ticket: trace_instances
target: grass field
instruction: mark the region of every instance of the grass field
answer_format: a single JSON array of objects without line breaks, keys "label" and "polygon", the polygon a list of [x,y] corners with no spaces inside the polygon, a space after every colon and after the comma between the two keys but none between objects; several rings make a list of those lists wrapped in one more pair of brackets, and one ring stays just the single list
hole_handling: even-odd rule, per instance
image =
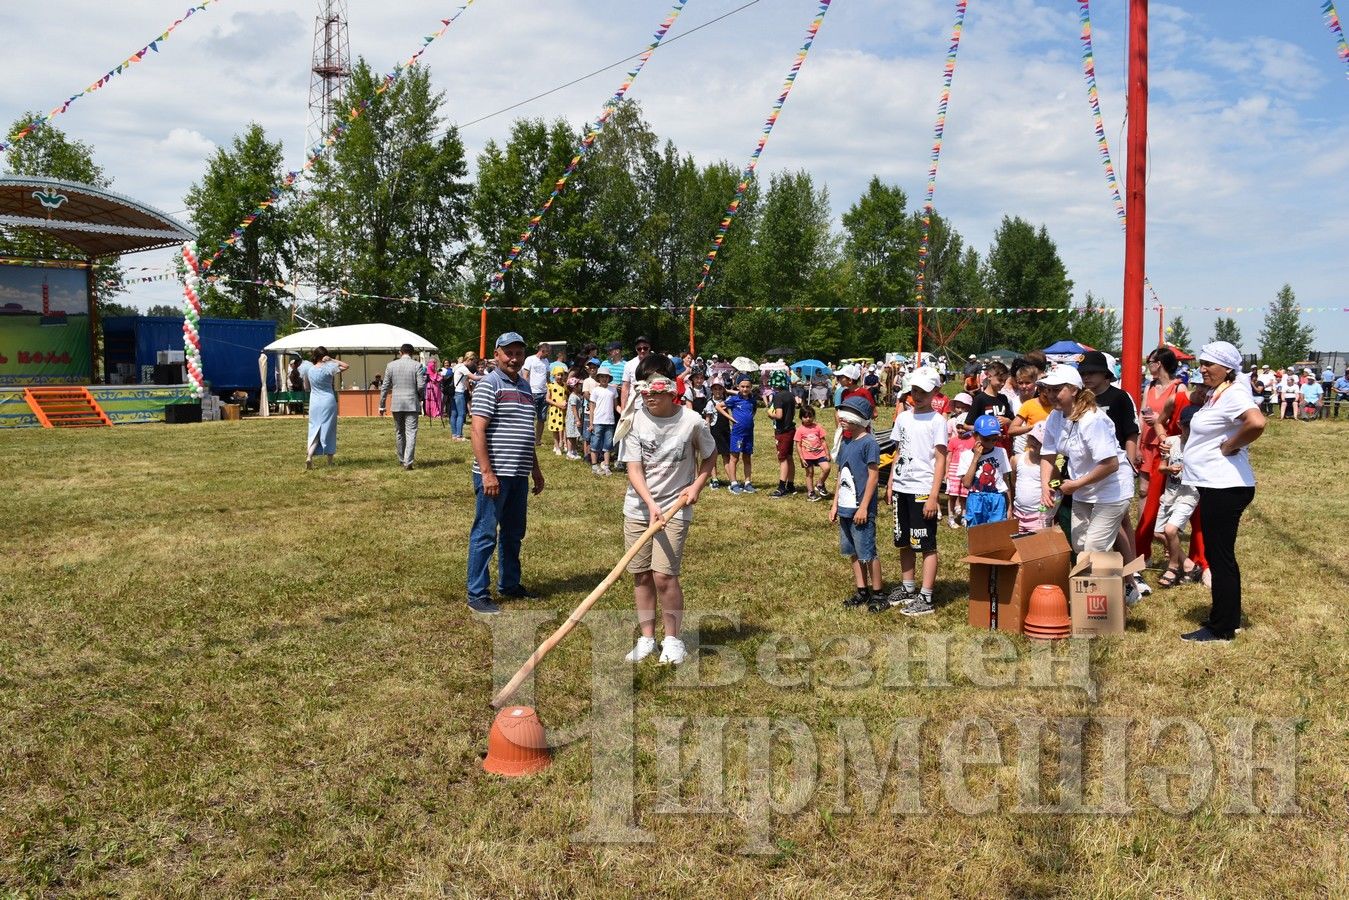
[{"label": "grass field", "polygon": [[[1207,591],[1196,586],[1158,592],[1131,613],[1127,636],[1089,646],[1091,690],[1037,687],[1024,640],[1011,641],[1011,660],[970,669],[969,654],[998,650],[966,625],[963,533],[942,529],[940,611],[920,621],[841,608],[851,588],[825,504],[709,493],[698,506],[683,576],[690,609],[738,614],[702,633],[704,685],[744,659],[746,674],[726,687],[688,685],[695,678],[642,663],[635,677],[635,780],[626,798],[650,841],[626,844],[573,838],[595,827],[591,739],[559,748],[553,766],[535,777],[507,780],[483,773],[491,717],[493,631],[464,607],[464,544],[473,515],[467,445],[424,425],[417,469],[404,473],[394,465],[389,420],[342,420],[337,467],[305,473],[303,419],[0,434],[5,477],[5,557],[0,565],[0,891],[18,896],[1349,896],[1349,568],[1340,537],[1349,518],[1348,422],[1272,424],[1254,453],[1260,482],[1238,549],[1244,566],[1247,628],[1232,646],[1198,647],[1176,638],[1207,613]],[[525,582],[547,598],[513,606],[560,622],[621,555],[621,478],[596,479],[581,465],[544,455],[548,489],[532,501]],[[1094,720],[1087,726],[1084,795],[1097,814],[1029,812],[1021,790],[1020,722]],[[620,651],[592,668],[592,631],[581,627],[542,665],[531,695],[546,725],[582,734],[592,713],[592,669],[625,682]],[[894,771],[872,803],[842,764],[840,720],[862,725],[882,755],[896,721],[920,719],[916,793]],[[1278,773],[1258,775],[1255,814],[1238,811],[1240,767],[1231,762],[1243,720],[1276,719],[1283,730],[1258,729],[1255,755],[1296,762],[1296,811],[1275,815]],[[671,766],[671,722],[688,716],[683,769],[700,772],[691,758],[695,728],[725,718],[724,750],[709,770],[684,778]],[[1159,786],[1156,767],[1196,762],[1176,727],[1151,742],[1154,725],[1176,717],[1191,725],[1201,751],[1193,775]],[[897,657],[898,638],[950,649],[945,679]],[[1031,770],[1049,773],[1039,803],[1063,799],[1053,772],[1062,740],[1032,744]],[[757,465],[759,486],[772,487],[772,442],[762,422]],[[1107,753],[1102,721],[1127,719],[1126,754]],[[627,614],[632,583],[625,578],[596,613]],[[757,772],[766,758],[775,812],[765,825]],[[496,666],[508,672],[533,647],[520,638]],[[949,778],[952,758],[999,760]],[[882,550],[887,581],[899,574],[895,550]],[[952,729],[975,716],[989,734]],[[783,726],[765,758],[765,727]],[[593,710],[597,722],[611,722],[607,699]],[[713,812],[670,812],[670,806],[708,805]]]}]

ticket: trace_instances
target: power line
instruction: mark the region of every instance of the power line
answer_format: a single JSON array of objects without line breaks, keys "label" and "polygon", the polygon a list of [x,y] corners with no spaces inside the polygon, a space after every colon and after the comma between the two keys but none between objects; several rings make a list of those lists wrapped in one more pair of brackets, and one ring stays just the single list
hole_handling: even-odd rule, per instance
[{"label": "power line", "polygon": [[[462,130],[545,97],[620,66],[636,58],[646,51],[643,49],[624,58],[550,89],[465,123],[455,126]],[[749,0],[746,3],[678,35],[666,39],[665,46],[671,44],[757,4],[762,0]],[[436,138],[444,136],[444,132]]]}]

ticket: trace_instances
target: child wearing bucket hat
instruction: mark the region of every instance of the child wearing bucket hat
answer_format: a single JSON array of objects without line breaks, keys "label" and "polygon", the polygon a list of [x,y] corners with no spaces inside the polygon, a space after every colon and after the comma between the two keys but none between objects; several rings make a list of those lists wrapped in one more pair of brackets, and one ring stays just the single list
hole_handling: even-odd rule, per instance
[{"label": "child wearing bucket hat", "polygon": [[856,591],[843,602],[845,606],[869,606],[876,602],[889,604],[881,594],[882,581],[875,536],[875,516],[878,506],[879,446],[871,430],[872,407],[865,398],[849,397],[838,406],[841,440],[836,459],[838,480],[830,511],[830,521],[838,524],[841,555],[850,559]]},{"label": "child wearing bucket hat", "polygon": [[966,524],[971,527],[1006,520],[1010,506],[1007,478],[1012,472],[1011,462],[1005,449],[999,445],[1003,426],[996,415],[986,414],[975,419],[973,426],[977,441],[976,447],[963,452],[960,467],[963,473],[962,484],[969,492],[966,502]]},{"label": "child wearing bucket hat", "polygon": [[611,474],[610,461],[613,449],[613,438],[616,422],[617,393],[612,386],[612,371],[600,365],[595,373],[596,387],[592,389],[588,398],[591,418],[590,444],[592,471],[595,475],[607,476]]}]

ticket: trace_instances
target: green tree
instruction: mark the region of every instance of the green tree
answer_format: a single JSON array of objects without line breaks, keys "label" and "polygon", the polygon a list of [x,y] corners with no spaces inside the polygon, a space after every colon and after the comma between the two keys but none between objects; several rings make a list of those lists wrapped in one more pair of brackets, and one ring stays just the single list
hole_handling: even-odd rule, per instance
[{"label": "green tree", "polygon": [[838,264],[838,244],[831,232],[827,189],[816,189],[809,173],[800,171],[773,174],[763,200],[763,210],[754,235],[754,266],[757,290],[748,304],[757,308],[735,313],[727,323],[728,352],[756,355],[771,347],[784,345],[827,353],[839,340],[839,330],[816,314],[774,311],[780,307],[832,305],[830,271]]},{"label": "green tree", "polygon": [[431,91],[429,70],[423,65],[408,70],[384,92],[376,93],[384,80],[362,59],[354,66],[345,102],[348,107],[369,100],[361,116],[352,120],[330,156],[315,164],[313,197],[300,228],[316,233],[318,284],[339,286],[347,291],[335,301],[337,322],[383,321],[408,327],[434,338],[451,320],[468,318],[465,313],[434,305],[457,287],[460,268],[468,258],[470,183],[465,180],[466,166],[463,146],[455,127],[441,133],[443,94]]},{"label": "green tree", "polygon": [[1169,343],[1187,352],[1191,351],[1192,339],[1188,328],[1181,315],[1177,314],[1171,320],[1166,327],[1166,336]]},{"label": "green tree", "polygon": [[1220,316],[1215,320],[1213,340],[1218,341],[1225,341],[1240,349],[1242,341],[1241,332],[1234,318]]},{"label": "green tree", "polygon": [[[204,255],[213,252],[231,233],[243,217],[251,212],[281,181],[284,175],[282,143],[268,141],[261,125],[254,123],[233,139],[231,149],[219,148],[210,160],[202,181],[192,183],[185,200]],[[296,232],[294,206],[283,201],[266,208],[233,246],[228,248],[212,267],[211,273],[238,280],[206,289],[202,299],[205,308],[210,315],[251,319],[277,317],[289,300],[281,290],[255,282],[284,280],[296,264]]]},{"label": "green tree", "polygon": [[985,262],[985,279],[992,304],[998,307],[1032,310],[1027,312],[999,313],[983,318],[984,349],[992,349],[994,343],[1018,350],[1026,350],[1047,346],[1067,333],[1073,284],[1044,225],[1037,230],[1023,219],[1004,216]]},{"label": "green tree", "polygon": [[1310,352],[1315,332],[1312,326],[1303,324],[1294,293],[1290,285],[1285,284],[1279,291],[1275,300],[1267,310],[1259,337],[1261,361],[1275,367],[1283,367],[1306,359]]},{"label": "green tree", "polygon": [[[12,145],[4,155],[6,173],[18,176],[49,178],[107,188],[113,181],[94,160],[93,146],[82,141],[69,139],[60,128],[49,124],[31,133],[23,140]],[[85,259],[83,253],[52,236],[0,227],[0,255],[45,259]],[[116,256],[96,259],[95,291],[100,304],[124,290],[123,272]],[[29,111],[17,118],[7,133],[14,134],[40,115]]]},{"label": "green tree", "polygon": [[[841,218],[844,230],[843,255],[849,270],[849,305],[856,307],[890,307],[911,305],[915,282],[914,277],[919,239],[916,219],[908,214],[906,193],[897,186],[885,184],[874,175],[865,192]],[[912,313],[893,312],[868,315],[871,329],[883,349],[896,352],[912,349],[915,317]]]},{"label": "green tree", "polygon": [[1089,290],[1085,298],[1085,308],[1074,310],[1070,317],[1068,334],[1071,339],[1085,345],[1118,355],[1121,346],[1122,326],[1119,314],[1113,309],[1100,307],[1099,302]]}]

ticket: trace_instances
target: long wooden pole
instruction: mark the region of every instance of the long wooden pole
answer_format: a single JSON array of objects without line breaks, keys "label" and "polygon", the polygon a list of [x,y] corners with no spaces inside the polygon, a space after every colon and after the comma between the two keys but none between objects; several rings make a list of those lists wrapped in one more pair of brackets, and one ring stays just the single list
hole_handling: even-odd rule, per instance
[{"label": "long wooden pole", "polygon": [[486,359],[487,323],[487,307],[483,306],[480,313],[480,334],[479,359]]},{"label": "long wooden pole", "polygon": [[1128,65],[1128,113],[1126,191],[1126,241],[1124,271],[1123,307],[1122,387],[1136,402],[1140,399],[1144,304],[1146,204],[1148,83],[1148,0],[1130,0],[1130,31]]},{"label": "long wooden pole", "polygon": [[[664,526],[661,522],[652,522],[639,538],[627,551],[609,573],[576,608],[566,621],[548,638],[540,645],[510,680],[495,696],[491,702],[492,707],[499,709],[510,699],[544,656],[554,648],[579,623],[581,619],[609,588],[618,581],[626,567],[636,555]],[[663,521],[667,521],[685,505],[685,498],[681,495],[670,507],[662,512]]]}]

